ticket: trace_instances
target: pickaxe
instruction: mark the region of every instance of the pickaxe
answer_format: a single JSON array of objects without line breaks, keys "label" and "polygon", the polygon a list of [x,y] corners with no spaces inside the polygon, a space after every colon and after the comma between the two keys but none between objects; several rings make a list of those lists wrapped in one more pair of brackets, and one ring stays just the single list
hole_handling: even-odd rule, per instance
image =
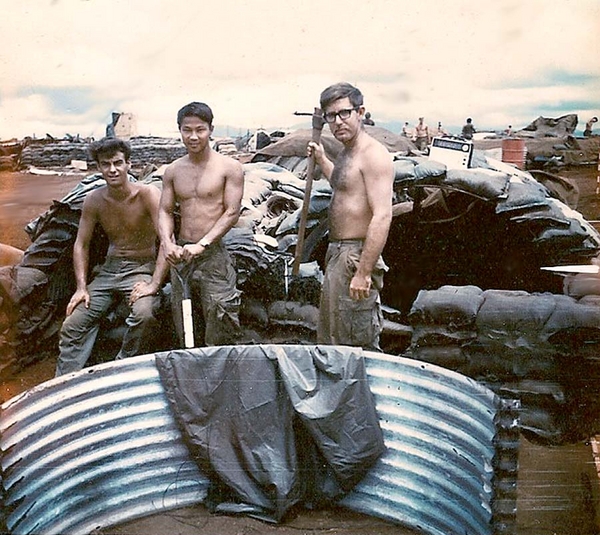
[{"label": "pickaxe", "polygon": [[[312,156],[308,162],[305,189],[304,197],[299,226],[298,238],[295,250],[295,256],[292,271],[292,276],[297,276],[299,271],[299,267],[302,260],[306,227],[308,213],[315,167],[314,151]],[[319,144],[324,123],[321,108],[314,108],[314,114],[299,112],[294,112],[294,115],[312,115],[312,142]]]}]

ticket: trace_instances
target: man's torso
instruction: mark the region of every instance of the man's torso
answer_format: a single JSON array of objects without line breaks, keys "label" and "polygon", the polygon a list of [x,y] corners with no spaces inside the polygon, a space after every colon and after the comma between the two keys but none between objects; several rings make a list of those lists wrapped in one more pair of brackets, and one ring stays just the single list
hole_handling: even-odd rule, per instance
[{"label": "man's torso", "polygon": [[365,134],[365,141],[358,147],[353,150],[344,149],[336,159],[330,181],[333,190],[333,194],[329,209],[329,225],[330,239],[334,240],[351,239],[364,239],[373,214],[368,202],[366,187],[363,174],[363,167],[368,164],[377,142]]},{"label": "man's torso", "polygon": [[151,257],[155,255],[156,234],[148,199],[143,189],[154,186],[132,184],[130,195],[123,199],[116,199],[110,196],[108,188],[99,190],[95,199],[98,221],[109,239],[109,246],[108,255],[119,257]]},{"label": "man's torso", "polygon": [[186,157],[180,159],[172,164],[173,188],[176,200],[179,204],[181,219],[179,238],[192,242],[196,242],[206,235],[225,211],[224,195],[229,167],[227,161],[219,155],[213,154],[207,161],[200,164],[193,163]]}]

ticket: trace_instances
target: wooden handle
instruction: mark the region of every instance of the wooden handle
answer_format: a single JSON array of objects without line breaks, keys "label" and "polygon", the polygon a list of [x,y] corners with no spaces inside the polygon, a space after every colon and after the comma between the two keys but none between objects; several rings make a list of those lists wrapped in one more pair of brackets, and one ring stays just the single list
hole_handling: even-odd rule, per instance
[{"label": "wooden handle", "polygon": [[[297,276],[299,271],[299,267],[302,260],[307,219],[312,187],[314,176],[315,164],[314,153],[309,159],[308,163],[305,189],[297,240],[294,262],[292,270],[292,276]],[[312,141],[318,144],[320,143],[321,134],[323,126],[322,110],[319,108],[315,108],[312,118]]]}]

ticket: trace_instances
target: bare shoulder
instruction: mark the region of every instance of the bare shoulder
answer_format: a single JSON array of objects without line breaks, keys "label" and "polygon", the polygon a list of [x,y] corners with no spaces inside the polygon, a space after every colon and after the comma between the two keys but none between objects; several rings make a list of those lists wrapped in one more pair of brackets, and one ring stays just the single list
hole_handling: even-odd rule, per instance
[{"label": "bare shoulder", "polygon": [[215,152],[214,154],[217,160],[219,167],[222,169],[225,176],[233,178],[243,178],[243,169],[241,163],[237,160],[229,156],[223,155],[219,153]]},{"label": "bare shoulder", "polygon": [[138,191],[141,196],[144,200],[149,200],[152,202],[156,201],[160,196],[160,192],[159,188],[153,185],[149,184],[139,183],[135,183],[135,187]]},{"label": "bare shoulder", "polygon": [[168,165],[165,169],[164,173],[163,178],[170,179],[184,168],[188,159],[187,154],[175,160]]},{"label": "bare shoulder", "polygon": [[214,154],[218,159],[221,165],[222,165],[229,170],[241,170],[242,167],[239,161],[229,156],[221,154],[215,151]]},{"label": "bare shoulder", "polygon": [[102,204],[103,200],[108,188],[106,185],[104,185],[88,193],[85,198],[83,204],[83,209],[92,209],[97,207]]},{"label": "bare shoulder", "polygon": [[363,155],[364,163],[368,165],[388,166],[393,167],[393,157],[385,146],[380,142],[371,136],[368,136],[362,153]]}]

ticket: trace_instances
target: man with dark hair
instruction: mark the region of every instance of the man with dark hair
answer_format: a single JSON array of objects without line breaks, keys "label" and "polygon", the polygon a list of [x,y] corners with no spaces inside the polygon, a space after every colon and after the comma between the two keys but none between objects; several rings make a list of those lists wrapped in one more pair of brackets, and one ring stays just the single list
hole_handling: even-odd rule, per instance
[{"label": "man with dark hair", "polygon": [[[127,327],[117,359],[138,355],[150,350],[157,324],[153,310],[159,303],[157,295],[167,272],[167,265],[163,256],[156,251],[160,191],[157,187],[129,181],[131,148],[127,142],[116,138],[105,138],[91,144],[90,152],[106,182],[103,186],[89,193],[84,201],[73,253],[76,290],[68,304],[65,318],[60,332],[59,347],[60,351],[56,369],[56,376],[82,369],[90,356],[98,333],[101,320],[120,297],[126,299],[130,312],[126,320]],[[92,281],[88,284],[88,271],[92,236],[97,223],[101,226],[108,237],[109,245],[105,262],[99,268]]]},{"label": "man with dark hair", "polygon": [[392,202],[394,173],[392,156],[382,144],[366,133],[363,124],[364,109],[362,92],[348,83],[338,83],[322,91],[320,100],[323,116],[335,138],[343,144],[343,149],[334,162],[327,158],[322,144],[308,143],[308,156],[313,156],[332,186],[333,193],[329,209],[329,244],[326,256],[326,267],[320,303],[320,316],[317,335],[318,343],[359,346],[371,350],[379,350],[379,340],[382,324],[382,317],[379,293],[383,285],[383,276],[387,268],[381,257],[387,238],[392,218]]},{"label": "man with dark hair", "polygon": [[[244,183],[242,166],[238,161],[220,154],[211,148],[209,140],[213,130],[213,112],[205,103],[193,102],[180,109],[177,115],[178,127],[188,154],[170,164],[164,172],[159,215],[159,232],[166,259],[171,266],[172,308],[175,326],[182,346],[184,345],[183,318],[181,303],[183,299],[183,286],[176,270],[182,268],[191,287],[195,324],[194,335],[199,334],[199,302],[204,320],[204,345],[221,345],[234,342],[240,338],[239,316],[240,294],[236,287],[237,278],[231,257],[221,242],[222,236],[233,227],[239,218]],[[179,235],[175,236],[174,212],[177,204],[179,209],[180,224]],[[196,346],[202,342],[200,335],[195,341]]]},{"label": "man with dark hair", "polygon": [[471,140],[476,132],[475,126],[474,126],[472,122],[472,117],[471,119],[470,117],[466,119],[466,123],[462,128],[461,134],[463,138],[467,140]]}]

